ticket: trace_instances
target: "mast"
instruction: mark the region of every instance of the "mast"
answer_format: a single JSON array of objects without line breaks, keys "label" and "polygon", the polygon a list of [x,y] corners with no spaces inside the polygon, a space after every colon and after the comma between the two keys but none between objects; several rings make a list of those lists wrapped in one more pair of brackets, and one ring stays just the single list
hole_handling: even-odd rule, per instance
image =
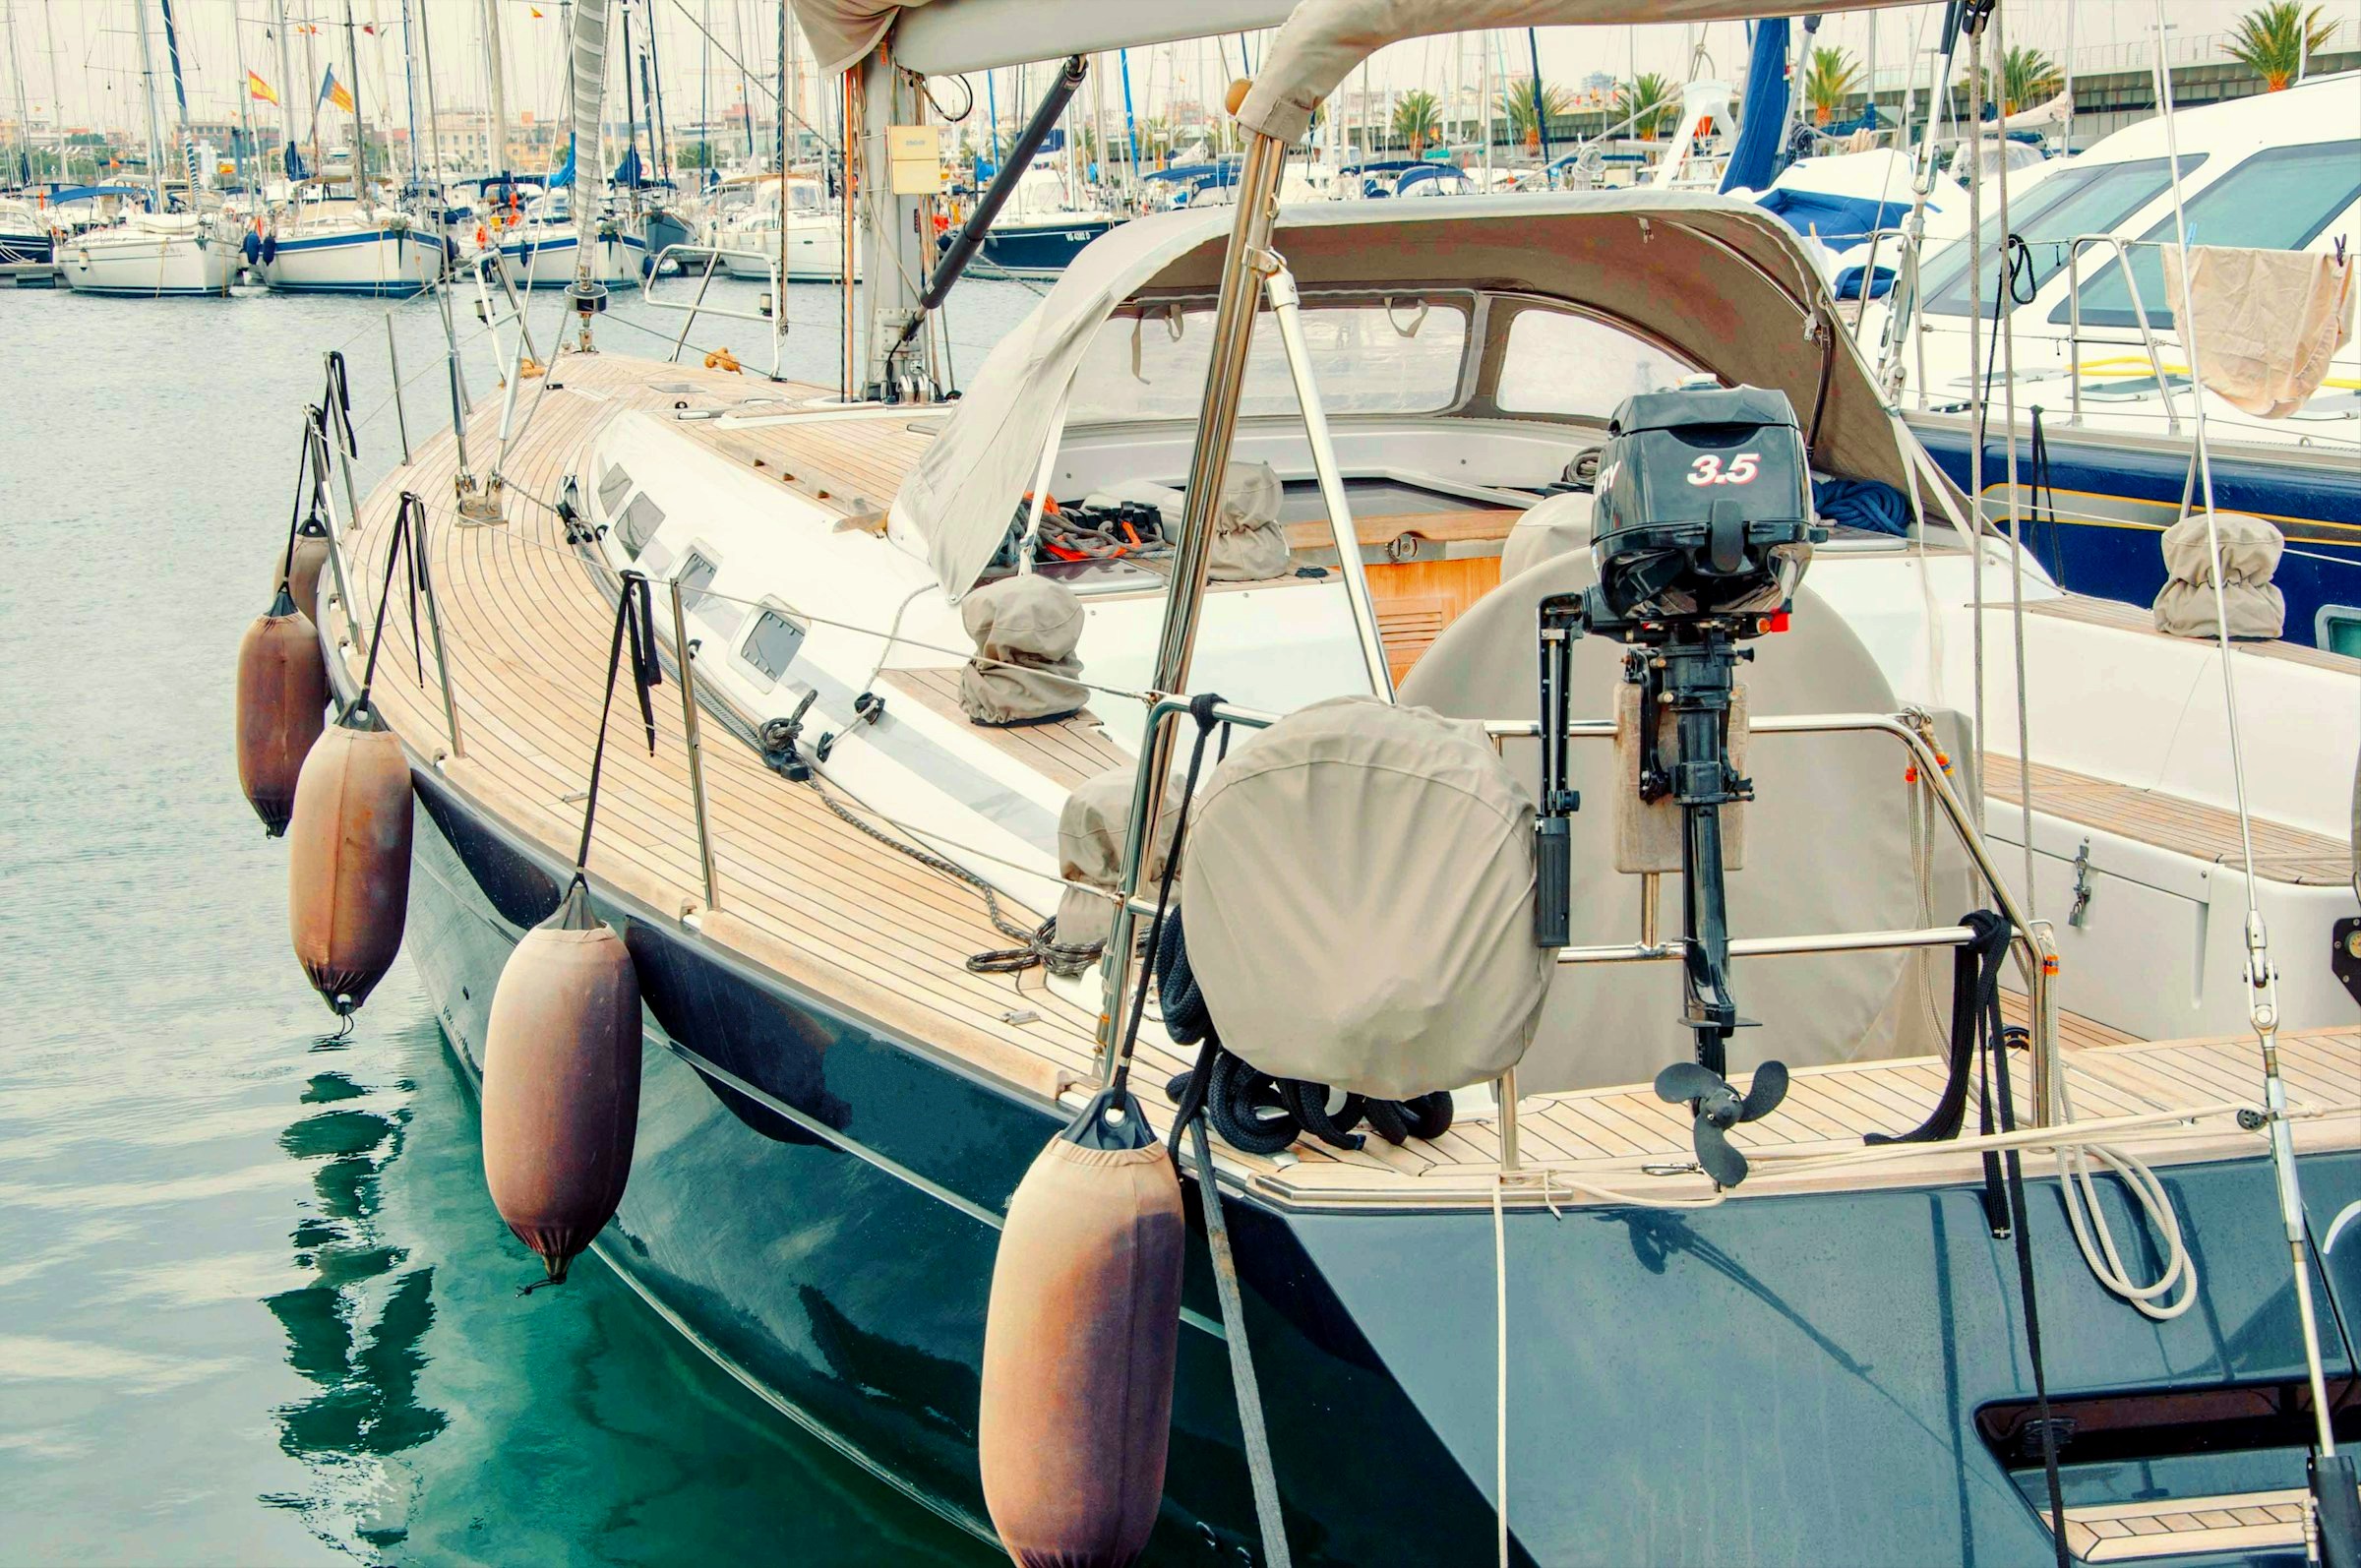
[{"label": "mast", "polygon": [[177,108],[177,124],[179,145],[188,186],[191,211],[195,211],[198,204],[199,168],[196,148],[189,124],[186,94],[177,33],[170,0],[160,0],[161,14],[166,36],[168,59]]},{"label": "mast", "polygon": [[404,105],[409,133],[410,169],[408,182],[413,200],[417,203],[422,224],[438,236],[442,235],[442,223],[439,215],[430,222],[426,221],[425,197],[420,159],[420,132],[415,76],[415,55],[410,14],[411,0],[400,0],[400,24],[402,31]]},{"label": "mast", "polygon": [[[357,48],[357,33],[351,0],[344,0],[348,52],[348,66],[352,80],[347,90],[352,98],[353,159],[352,185],[355,201],[366,206],[366,139],[360,104],[361,87]],[[163,0],[168,15],[169,0]]]},{"label": "mast", "polygon": [[491,137],[484,172],[489,175],[506,174],[507,132],[509,123],[502,30],[498,0],[483,0],[482,21],[490,86],[489,103],[491,118],[489,129]]},{"label": "mast", "polygon": [[620,167],[632,171],[632,180],[625,193],[629,209],[636,215],[638,208],[640,175],[636,153],[637,108],[634,84],[634,53],[629,0],[618,0],[624,59],[623,76],[626,103],[627,153]]},{"label": "mast", "polygon": [[145,5],[141,0],[135,0],[135,20],[140,49],[143,90],[142,98],[147,136],[151,190],[155,211],[160,213],[168,210],[163,187],[161,170],[162,156],[153,85],[152,55]]},{"label": "mast", "polygon": [[20,159],[20,183],[29,187],[32,180],[32,161],[33,148],[31,128],[25,92],[25,79],[19,50],[14,0],[9,1],[7,17],[11,74],[14,82],[17,111],[17,120],[22,148]]},{"label": "mast", "polygon": [[746,61],[748,56],[743,6],[734,4],[732,8],[739,42],[738,59],[741,80],[740,94],[744,126],[747,159],[750,165],[757,166],[757,161],[754,118],[755,108]]},{"label": "mast", "polygon": [[1546,120],[1546,102],[1538,50],[1538,29],[1528,27],[1529,53],[1533,72],[1533,90],[1532,105],[1537,131],[1541,160],[1544,171],[1549,167],[1550,150]]},{"label": "mast", "polygon": [[661,178],[671,178],[674,173],[662,94],[662,77],[655,13],[651,9],[647,25],[645,95],[650,119],[651,145]]},{"label": "mast", "polygon": [[297,90],[286,11],[285,0],[273,0],[280,82],[279,101],[282,141],[282,169],[290,184],[304,177],[292,99]]},{"label": "mast", "polygon": [[244,153],[237,159],[242,180],[257,213],[261,211],[260,178],[256,165],[259,160],[251,114],[252,87],[243,50],[241,0],[231,0],[232,36],[237,70],[241,132],[245,143]]},{"label": "mast", "polygon": [[428,146],[426,154],[428,167],[435,177],[434,189],[437,212],[435,232],[442,233],[442,211],[445,206],[445,169],[439,145],[439,113],[436,104],[431,47],[431,33],[426,7],[420,3],[416,18],[416,42],[422,82]]}]

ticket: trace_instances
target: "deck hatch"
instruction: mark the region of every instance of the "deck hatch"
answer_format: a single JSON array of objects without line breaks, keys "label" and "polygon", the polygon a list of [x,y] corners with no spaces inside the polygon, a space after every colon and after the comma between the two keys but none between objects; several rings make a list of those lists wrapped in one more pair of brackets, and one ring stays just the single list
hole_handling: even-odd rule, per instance
[{"label": "deck hatch", "polygon": [[645,494],[636,495],[624,512],[617,524],[618,533],[628,553],[636,559],[661,527],[665,516],[664,511]]},{"label": "deck hatch", "polygon": [[805,629],[776,609],[764,608],[741,644],[739,653],[746,662],[774,684],[792,662],[806,634]]}]

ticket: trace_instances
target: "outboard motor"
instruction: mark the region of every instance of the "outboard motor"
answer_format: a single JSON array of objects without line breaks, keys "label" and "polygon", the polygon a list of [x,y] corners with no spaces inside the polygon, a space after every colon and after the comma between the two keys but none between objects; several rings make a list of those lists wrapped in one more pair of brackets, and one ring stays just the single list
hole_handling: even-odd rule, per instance
[{"label": "outboard motor", "polygon": [[1788,1074],[1782,1062],[1765,1061],[1743,1099],[1725,1080],[1727,1037],[1752,1021],[1739,1017],[1729,987],[1723,809],[1751,798],[1752,785],[1732,763],[1730,725],[1736,664],[1753,656],[1742,640],[1784,628],[1794,590],[1824,530],[1811,521],[1808,457],[1790,401],[1781,391],[1757,388],[1687,387],[1630,397],[1616,410],[1600,462],[1592,548],[1599,581],[1585,592],[1546,598],[1540,607],[1544,793],[1536,825],[1539,871],[1535,934],[1540,946],[1563,946],[1570,929],[1570,814],[1580,806],[1567,770],[1570,642],[1588,632],[1628,643],[1624,678],[1636,690],[1637,802],[1669,801],[1680,809],[1685,1025],[1696,1035],[1696,1060],[1667,1067],[1656,1080],[1661,1098],[1692,1104],[1699,1163],[1721,1186],[1736,1185],[1747,1163],[1725,1135],[1729,1126],[1765,1116],[1784,1098]]}]

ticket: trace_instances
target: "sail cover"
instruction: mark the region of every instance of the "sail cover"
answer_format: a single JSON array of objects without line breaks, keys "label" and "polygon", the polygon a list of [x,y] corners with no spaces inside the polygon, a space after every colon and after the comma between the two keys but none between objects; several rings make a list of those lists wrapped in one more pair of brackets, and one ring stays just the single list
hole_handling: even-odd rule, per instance
[{"label": "sail cover", "polygon": [[[1302,0],[1273,42],[1237,118],[1244,128],[1292,145],[1307,132],[1313,110],[1365,57],[1387,44],[1409,38],[1494,28],[1712,22],[1751,18],[1763,9],[1762,0],[1467,0],[1445,7],[1428,0]],[[1821,12],[1878,9],[1904,0],[1818,0]]]},{"label": "sail cover", "polygon": [[[604,100],[607,49],[607,0],[578,0],[574,11],[571,56],[573,76],[573,146],[594,150],[599,146]],[[576,239],[575,282],[586,284],[595,274],[597,231],[601,213],[597,191],[586,188],[575,193],[572,204]],[[595,169],[595,154],[585,162]]]}]

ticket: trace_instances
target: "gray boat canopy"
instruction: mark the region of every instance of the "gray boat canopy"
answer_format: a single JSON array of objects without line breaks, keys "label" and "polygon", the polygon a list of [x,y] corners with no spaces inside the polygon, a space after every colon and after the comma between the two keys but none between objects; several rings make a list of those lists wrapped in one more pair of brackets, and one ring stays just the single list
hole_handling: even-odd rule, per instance
[{"label": "gray boat canopy", "polygon": [[823,74],[850,69],[869,55],[891,30],[894,62],[929,76],[978,70],[1275,26],[1292,10],[1290,0],[1190,0],[1178,6],[1170,0],[790,0]]},{"label": "gray boat canopy", "polygon": [[[1828,387],[1812,462],[1819,472],[1886,483],[1960,521],[1967,508],[1879,397],[1869,369],[1839,323],[1818,271],[1786,222],[1751,203],[1713,194],[1621,190],[1398,202],[1322,203],[1281,209],[1273,241],[1302,287],[1408,290],[1422,286],[1516,290],[1569,302],[1616,320],[1724,380],[1782,389],[1808,425],[1825,364]],[[894,536],[922,545],[944,590],[955,599],[975,584],[1000,544],[1040,463],[1091,340],[1126,300],[1145,291],[1212,293],[1235,214],[1218,207],[1154,215],[1124,223],[1078,255],[1032,316],[994,349],[898,493],[891,512]]]},{"label": "gray boat canopy", "polygon": [[[1503,28],[1706,22],[1750,19],[1767,10],[1760,0],[1457,0],[1448,6],[1433,0],[1301,0],[1274,40],[1237,117],[1243,128],[1292,145],[1306,133],[1313,109],[1367,56],[1389,43],[1434,34]],[[1821,12],[1873,9],[1904,4],[1907,0],[1819,0],[1811,9]]]}]

